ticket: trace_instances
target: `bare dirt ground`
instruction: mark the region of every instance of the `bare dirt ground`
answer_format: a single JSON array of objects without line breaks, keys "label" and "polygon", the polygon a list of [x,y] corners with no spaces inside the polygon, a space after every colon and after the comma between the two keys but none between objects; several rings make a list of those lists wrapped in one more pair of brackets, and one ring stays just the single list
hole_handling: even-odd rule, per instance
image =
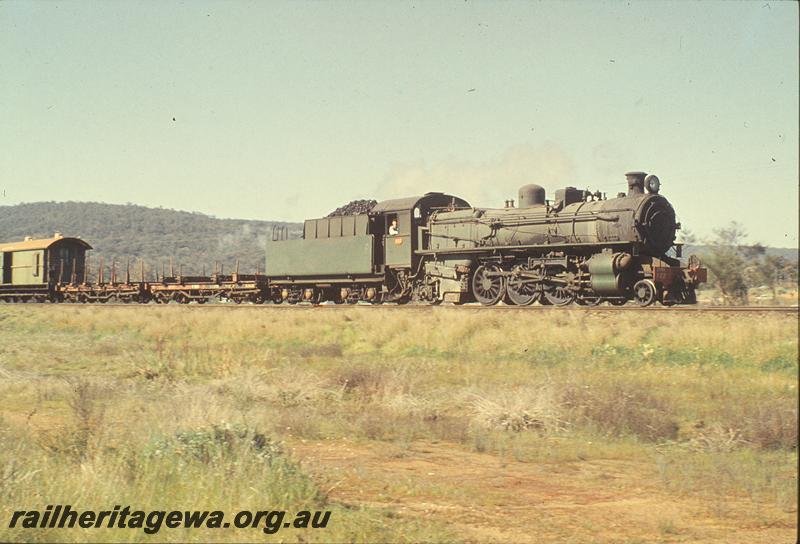
[{"label": "bare dirt ground", "polygon": [[[467,451],[455,444],[442,442],[415,442],[406,449],[390,445],[339,440],[294,440],[289,445],[307,471],[323,482],[330,499],[354,506],[386,507],[395,510],[399,516],[422,517],[447,524],[467,542],[729,542],[756,543],[794,542],[796,538],[795,514],[776,511],[762,512],[761,522],[753,522],[753,503],[746,499],[734,500],[727,498],[724,506],[697,498],[666,494],[659,487],[654,468],[643,463],[624,461],[593,461],[551,464],[525,463],[492,455]],[[737,511],[748,512],[747,516],[738,516]]]}]

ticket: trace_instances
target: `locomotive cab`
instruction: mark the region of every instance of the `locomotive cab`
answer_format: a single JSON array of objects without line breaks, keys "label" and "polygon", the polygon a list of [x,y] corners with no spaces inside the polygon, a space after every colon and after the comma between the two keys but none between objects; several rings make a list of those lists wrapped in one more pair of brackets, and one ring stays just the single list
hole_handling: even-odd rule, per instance
[{"label": "locomotive cab", "polygon": [[[469,208],[469,204],[464,199],[438,192],[430,192],[420,197],[413,197],[383,201],[375,205],[370,212],[373,225],[376,225],[376,242],[379,246],[376,255],[376,265],[391,269],[412,269],[417,263],[416,250],[423,249],[427,222],[430,215],[437,210]],[[397,219],[397,234],[390,234],[390,226],[393,219]]]}]

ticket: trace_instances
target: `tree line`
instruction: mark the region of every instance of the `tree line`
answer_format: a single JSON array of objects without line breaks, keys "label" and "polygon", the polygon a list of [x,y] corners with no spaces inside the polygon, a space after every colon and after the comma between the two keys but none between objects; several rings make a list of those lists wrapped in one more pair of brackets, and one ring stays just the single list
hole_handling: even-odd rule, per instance
[{"label": "tree line", "polygon": [[[779,287],[798,288],[798,261],[796,252],[793,259],[784,256],[768,253],[768,248],[759,243],[747,243],[748,235],[742,225],[734,221],[727,226],[713,230],[713,236],[704,242],[700,255],[702,262],[710,271],[709,284],[719,290],[724,303],[729,304],[742,305],[750,303],[750,289],[757,287],[765,287],[771,292],[773,300],[777,298]],[[698,238],[688,231],[683,232],[683,242],[688,245],[697,245]]]},{"label": "tree line", "polygon": [[[98,264],[103,260],[106,278],[110,277],[111,265],[115,263],[118,274],[123,274],[130,259],[134,278],[138,278],[141,262],[145,262],[147,278],[152,278],[163,271],[169,274],[170,262],[175,273],[187,275],[210,273],[216,268],[230,273],[238,261],[241,273],[251,273],[264,268],[266,244],[272,239],[273,229],[287,227],[290,239],[301,236],[302,224],[268,221],[222,219],[199,213],[134,205],[119,205],[79,202],[41,202],[0,207],[0,242],[20,241],[26,236],[48,238],[58,231],[64,235],[81,237],[94,247],[91,259],[91,276],[96,277]],[[687,230],[681,232],[686,252],[697,252],[710,273],[710,285],[718,289],[724,302],[730,304],[748,304],[750,288],[767,287],[775,298],[780,287],[796,287],[798,279],[797,255],[777,255],[758,243],[747,243],[747,234],[741,224],[735,222],[713,231],[713,236],[702,241]]]}]

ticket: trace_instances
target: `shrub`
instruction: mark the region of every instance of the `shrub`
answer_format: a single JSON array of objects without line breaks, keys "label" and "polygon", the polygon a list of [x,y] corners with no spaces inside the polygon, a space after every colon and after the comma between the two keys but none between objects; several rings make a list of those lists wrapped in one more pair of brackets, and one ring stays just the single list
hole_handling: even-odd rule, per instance
[{"label": "shrub", "polygon": [[473,412],[472,416],[473,422],[480,426],[490,429],[517,432],[531,430],[543,433],[561,430],[565,423],[561,418],[562,408],[551,388],[547,387],[541,387],[500,394],[497,398],[493,399],[482,397],[477,397],[472,406]]},{"label": "shrub", "polygon": [[678,425],[673,415],[674,411],[667,399],[654,394],[643,385],[632,383],[609,383],[611,384],[573,385],[566,388],[562,400],[576,422],[582,421],[608,435],[621,436],[631,434],[648,441],[674,440],[678,433]]},{"label": "shrub", "polygon": [[258,457],[268,462],[282,455],[284,450],[278,444],[262,433],[242,426],[218,425],[213,425],[209,428],[177,431],[173,436],[156,440],[146,451],[146,455],[157,457],[163,457],[175,455],[181,458],[199,461],[205,463],[210,463],[218,459],[243,454]]}]

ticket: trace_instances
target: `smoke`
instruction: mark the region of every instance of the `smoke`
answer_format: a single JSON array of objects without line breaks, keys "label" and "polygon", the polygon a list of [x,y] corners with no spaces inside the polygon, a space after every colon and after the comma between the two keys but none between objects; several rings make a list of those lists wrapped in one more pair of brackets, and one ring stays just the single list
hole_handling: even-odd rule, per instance
[{"label": "smoke", "polygon": [[378,188],[377,195],[382,199],[395,198],[423,194],[430,191],[438,191],[450,193],[465,199],[475,206],[500,207],[506,198],[516,198],[517,190],[523,184],[536,183],[542,185],[551,193],[557,188],[574,182],[575,168],[572,158],[555,143],[546,143],[538,146],[522,144],[511,147],[499,156],[483,162],[450,159],[431,164],[424,162],[395,165]]},{"label": "smoke", "polygon": [[637,169],[630,166],[624,158],[626,154],[622,146],[615,142],[606,142],[596,145],[592,150],[592,159],[591,163],[593,172],[597,174],[598,178],[602,180],[614,180],[620,186],[626,185],[622,174],[627,171]]}]

